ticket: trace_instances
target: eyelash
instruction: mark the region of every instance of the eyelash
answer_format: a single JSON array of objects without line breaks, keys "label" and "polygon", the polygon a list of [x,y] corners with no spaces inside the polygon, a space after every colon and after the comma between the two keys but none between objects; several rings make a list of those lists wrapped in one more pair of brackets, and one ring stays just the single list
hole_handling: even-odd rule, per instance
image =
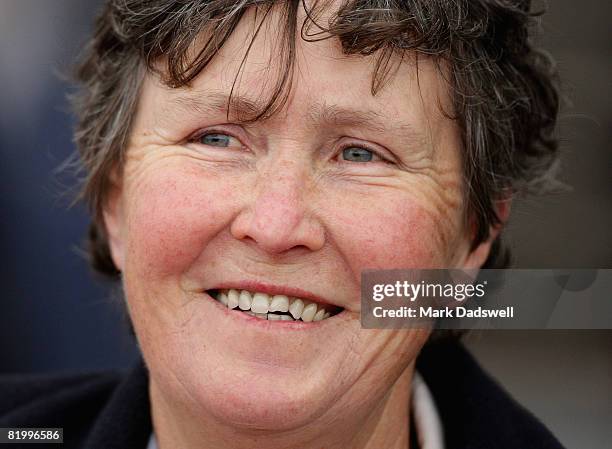
[{"label": "eyelash", "polygon": [[202,143],[201,144],[201,140],[204,136],[213,134],[226,135],[232,138],[237,140],[243,147],[247,147],[243,143],[241,138],[237,136],[233,133],[226,131],[228,130],[214,129],[207,129],[204,131],[199,131],[187,139],[187,143],[194,143],[202,145],[207,145]]},{"label": "eyelash", "polygon": [[[381,160],[374,160],[368,162],[377,162],[388,163],[388,164],[392,163],[389,158],[385,156],[379,151],[364,144],[358,143],[360,144],[354,143],[347,143],[340,146],[339,151],[340,156],[344,150],[351,148],[358,148],[363,149],[372,153],[374,158],[378,158]],[[359,164],[359,162],[355,162],[353,163]],[[351,161],[344,161],[347,162],[353,162]]]},{"label": "eyelash", "polygon": [[[392,164],[394,163],[390,158],[385,156],[379,151],[365,144],[348,142],[343,144],[339,148],[338,154],[340,157],[345,149],[352,148],[360,148],[372,153],[374,158],[378,158],[381,160],[369,161],[370,163],[375,162],[379,162],[387,164]],[[198,132],[188,139],[188,142],[203,145],[207,145],[200,142],[203,137],[210,134],[219,134],[226,135],[237,140],[241,144],[243,148],[248,146],[243,144],[242,139],[238,137],[234,134],[226,130],[208,129],[207,130]],[[343,161],[345,162],[357,164],[363,164],[363,162]]]}]

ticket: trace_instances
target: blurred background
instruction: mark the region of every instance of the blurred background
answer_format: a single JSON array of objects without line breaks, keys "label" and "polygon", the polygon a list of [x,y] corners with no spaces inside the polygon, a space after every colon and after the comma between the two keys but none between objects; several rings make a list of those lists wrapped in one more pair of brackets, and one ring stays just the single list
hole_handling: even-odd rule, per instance
[{"label": "blurred background", "polygon": [[[127,367],[138,355],[128,331],[117,291],[90,272],[81,250],[88,220],[83,206],[68,208],[75,179],[57,169],[75,151],[71,141],[72,120],[66,99],[70,86],[62,79],[82,47],[101,2],[97,0],[0,0],[0,253],[5,255],[0,277],[5,290],[0,318],[0,372],[62,372]],[[572,192],[516,201],[507,235],[519,268],[612,268],[612,109],[609,104],[612,85],[612,44],[610,22],[612,4],[594,0],[555,0],[547,5],[548,12],[542,20],[540,42],[558,62],[565,93],[571,102],[563,108],[558,132],[562,140],[563,180],[574,188]],[[612,432],[612,331],[492,331],[471,333],[464,340],[482,363],[516,398],[539,417],[568,448],[601,449],[610,447]]]}]

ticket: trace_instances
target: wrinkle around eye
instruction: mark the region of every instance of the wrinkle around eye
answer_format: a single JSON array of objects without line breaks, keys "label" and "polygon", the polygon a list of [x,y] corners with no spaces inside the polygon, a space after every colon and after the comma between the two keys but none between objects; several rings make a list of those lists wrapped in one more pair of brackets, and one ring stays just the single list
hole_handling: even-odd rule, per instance
[{"label": "wrinkle around eye", "polygon": [[231,149],[220,147],[208,146],[204,144],[200,144],[191,142],[181,146],[185,151],[184,155],[196,163],[203,164],[208,168],[216,169],[221,168],[228,169],[232,168],[237,169],[254,169],[255,160],[246,154],[242,150],[237,148]]},{"label": "wrinkle around eye", "polygon": [[359,162],[342,160],[338,162],[334,171],[336,175],[342,178],[388,178],[401,177],[405,175],[412,176],[428,176],[433,175],[429,161],[424,161],[420,166],[416,163],[412,164],[407,163],[398,159],[390,160],[381,156],[374,152],[375,157],[379,159],[365,162]]},{"label": "wrinkle around eye", "polygon": [[151,167],[174,167],[191,171],[218,172],[226,172],[230,170],[253,170],[252,160],[242,157],[227,157],[228,152],[221,151],[217,148],[211,146],[210,151],[204,151],[200,148],[195,147],[185,143],[171,144],[152,144],[140,146],[129,150],[125,168],[133,172],[147,171]]},{"label": "wrinkle around eye", "polygon": [[325,175],[325,178],[334,183],[344,183],[358,187],[368,188],[372,187],[405,189],[418,190],[425,185],[432,189],[444,189],[448,182],[446,174],[438,172],[429,165],[417,168],[411,167],[405,168],[396,164],[374,163],[349,163],[341,165],[336,169],[328,171]]}]

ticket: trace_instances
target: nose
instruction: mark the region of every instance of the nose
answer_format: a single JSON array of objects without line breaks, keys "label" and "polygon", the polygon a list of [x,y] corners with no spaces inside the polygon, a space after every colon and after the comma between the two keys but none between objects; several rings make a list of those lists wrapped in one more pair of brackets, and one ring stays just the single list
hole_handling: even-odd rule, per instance
[{"label": "nose", "polygon": [[304,248],[311,251],[316,251],[323,247],[325,240],[325,232],[322,224],[314,213],[315,206],[310,201],[308,175],[295,163],[280,163],[263,173],[258,174],[258,179],[247,203],[231,224],[231,232],[234,238],[241,240],[250,240],[262,250],[268,253],[278,255],[296,248]]}]

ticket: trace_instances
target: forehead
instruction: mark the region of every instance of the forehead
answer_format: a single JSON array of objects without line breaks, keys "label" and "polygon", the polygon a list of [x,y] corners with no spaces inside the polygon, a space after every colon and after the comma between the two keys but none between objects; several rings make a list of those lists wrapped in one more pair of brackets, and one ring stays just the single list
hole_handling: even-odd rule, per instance
[{"label": "forehead", "polygon": [[[278,94],[287,100],[268,121],[278,121],[285,124],[292,119],[316,121],[320,118],[332,123],[353,121],[357,125],[361,123],[374,127],[404,131],[419,129],[430,134],[434,125],[445,118],[451,110],[448,90],[437,64],[429,58],[412,54],[394,55],[389,59],[390,74],[380,90],[373,94],[372,87],[379,54],[367,55],[344,55],[338,38],[320,39],[305,39],[300,30],[305,18],[303,10],[298,13],[296,34],[287,37],[293,41],[293,49],[284,44],[288,32],[286,18],[274,7],[267,15],[251,7],[212,60],[192,83],[182,88],[160,88],[161,83],[157,82],[155,95],[163,98],[163,108],[166,113],[193,112],[209,113],[212,109],[227,109],[234,119],[256,115]],[[190,57],[195,57],[210,37],[205,30],[192,46]],[[289,81],[282,92],[277,92],[278,82],[284,78]],[[143,91],[146,95],[151,89],[152,80],[150,75]],[[325,24],[325,15],[317,19]]]}]

